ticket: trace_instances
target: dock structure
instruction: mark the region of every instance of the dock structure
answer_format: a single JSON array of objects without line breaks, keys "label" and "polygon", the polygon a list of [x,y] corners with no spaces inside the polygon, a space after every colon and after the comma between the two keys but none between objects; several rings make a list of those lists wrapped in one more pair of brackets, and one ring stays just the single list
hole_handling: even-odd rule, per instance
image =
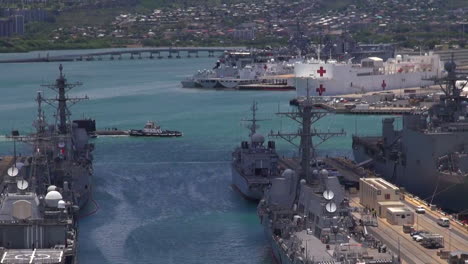
[{"label": "dock structure", "polygon": [[155,54],[158,59],[163,59],[163,53],[166,53],[168,58],[182,58],[181,54],[186,53],[188,58],[193,57],[198,58],[200,52],[208,53],[208,57],[214,57],[217,52],[219,54],[228,51],[247,49],[245,47],[160,47],[156,48],[135,48],[106,51],[92,52],[88,53],[59,55],[29,58],[0,60],[0,63],[21,63],[44,62],[82,61],[102,60],[104,58],[109,58],[109,60],[114,60],[116,56],[120,61],[123,55],[127,56],[130,59],[141,59],[146,58],[153,59]]},{"label": "dock structure", "polygon": [[266,84],[260,83],[258,84],[253,84],[239,85],[237,88],[238,90],[243,91],[262,90],[275,91],[292,91],[296,90],[294,86],[277,84]]},{"label": "dock structure", "polygon": [[[363,93],[348,94],[324,97],[318,97],[315,101],[315,107],[337,114],[366,115],[405,115],[416,114],[426,110],[438,101],[437,93],[441,93],[441,86],[435,86],[410,88],[382,91],[375,91]],[[297,105],[306,98],[300,97],[290,101],[290,105]],[[464,92],[463,95],[468,95],[468,92]],[[423,100],[420,98],[427,98]]]},{"label": "dock structure", "polygon": [[[427,231],[444,236],[444,249],[430,249],[426,248],[416,241],[408,234],[403,232],[402,226],[392,225],[385,219],[376,217],[379,226],[365,226],[368,232],[383,242],[394,252],[400,252],[402,263],[448,263],[444,256],[448,255],[448,252],[461,251],[467,252],[468,248],[468,241],[467,232],[461,232],[453,227],[449,229],[439,226],[436,222],[438,212],[433,212],[428,207],[425,214],[415,214],[416,220],[415,229]],[[364,207],[361,205],[358,197],[351,197],[351,205],[360,210],[364,210]],[[415,207],[411,199],[405,199],[403,203],[414,210]]]},{"label": "dock structure", "polygon": [[96,130],[95,133],[96,136],[127,136],[129,135],[129,131],[127,130],[109,129],[105,129],[107,130]]},{"label": "dock structure", "polygon": [[322,108],[334,113],[339,114],[365,115],[398,115],[411,114],[416,112],[417,110],[416,108],[404,107],[370,107],[366,109],[350,109],[340,106],[336,106],[325,104],[319,104],[318,107]]}]

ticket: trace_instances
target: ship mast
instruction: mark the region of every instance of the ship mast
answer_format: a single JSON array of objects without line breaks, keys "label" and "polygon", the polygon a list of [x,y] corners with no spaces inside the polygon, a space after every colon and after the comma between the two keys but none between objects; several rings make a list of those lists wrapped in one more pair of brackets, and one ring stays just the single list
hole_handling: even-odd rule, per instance
[{"label": "ship mast", "polygon": [[259,104],[255,101],[254,100],[251,107],[252,115],[252,119],[243,119],[242,121],[252,122],[250,123],[252,124],[247,125],[247,129],[248,127],[250,131],[249,136],[250,137],[256,133],[256,131],[259,127],[259,125],[257,123],[257,122],[262,121],[264,121],[264,119],[257,119],[256,117],[256,113],[258,109],[257,105]]},{"label": "ship mast", "polygon": [[[42,85],[43,87],[47,87],[54,91],[58,93],[58,97],[50,99],[43,99],[41,100],[56,108],[57,112],[56,119],[56,123],[58,123],[58,129],[60,134],[66,134],[70,131],[68,131],[67,121],[71,114],[69,108],[73,105],[81,101],[89,99],[87,96],[81,98],[77,97],[73,98],[66,96],[66,93],[72,89],[77,86],[81,86],[83,84],[79,82],[72,83],[68,83],[65,77],[62,72],[63,68],[62,64],[60,64],[59,69],[60,73],[59,77],[54,84]],[[58,102],[57,106],[53,103]]]},{"label": "ship mast", "polygon": [[[296,111],[286,112],[278,112],[276,115],[285,116],[299,123],[300,127],[298,132],[294,133],[270,132],[269,137],[278,137],[283,139],[295,146],[299,149],[301,158],[300,162],[301,168],[301,178],[311,181],[311,176],[310,169],[311,171],[310,161],[315,160],[316,158],[316,147],[331,138],[331,137],[345,135],[344,130],[336,132],[326,131],[328,132],[321,132],[312,127],[316,122],[326,116],[329,112],[320,108],[319,105],[321,99],[317,97],[309,97],[309,88],[307,88],[307,97],[303,100],[299,101],[298,106]],[[318,144],[314,145],[312,139],[314,137],[321,139]],[[293,141],[300,136],[300,144],[298,145]]]},{"label": "ship mast", "polygon": [[[456,63],[454,61],[454,57],[452,53],[451,61],[445,63],[444,67],[447,72],[447,76],[445,78],[437,79],[436,81],[440,86],[442,90],[446,95],[448,97],[454,100],[458,103],[467,99],[463,97],[462,98],[461,94],[463,90],[468,84],[468,72],[463,72],[457,71]],[[458,88],[456,84],[457,81],[466,81]],[[445,88],[444,86],[445,83]]]},{"label": "ship mast", "polygon": [[38,104],[38,108],[37,119],[35,123],[35,125],[37,132],[38,136],[42,135],[44,133],[45,129],[45,118],[44,113],[42,109],[42,104],[43,100],[42,93],[43,92],[39,91],[37,93],[36,101]]}]

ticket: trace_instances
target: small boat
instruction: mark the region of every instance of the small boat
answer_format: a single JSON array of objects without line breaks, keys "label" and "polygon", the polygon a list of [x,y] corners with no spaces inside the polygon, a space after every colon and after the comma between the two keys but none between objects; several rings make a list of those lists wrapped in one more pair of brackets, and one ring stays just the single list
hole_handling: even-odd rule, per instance
[{"label": "small boat", "polygon": [[154,137],[180,137],[184,134],[183,133],[178,131],[165,130],[161,130],[160,126],[157,126],[155,122],[151,121],[148,121],[142,130],[135,130],[133,129],[129,131],[129,136],[133,136]]}]

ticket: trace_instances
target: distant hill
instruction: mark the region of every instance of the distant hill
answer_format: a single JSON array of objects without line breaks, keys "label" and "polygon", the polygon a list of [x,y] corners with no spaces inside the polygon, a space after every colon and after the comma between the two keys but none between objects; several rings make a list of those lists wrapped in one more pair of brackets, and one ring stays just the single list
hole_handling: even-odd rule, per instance
[{"label": "distant hill", "polygon": [[222,4],[226,3],[227,4],[231,3],[242,2],[243,1],[237,0],[140,0],[140,4],[145,7],[153,9],[153,8],[176,7],[181,7],[198,6],[202,5],[203,6],[210,6]]},{"label": "distant hill", "polygon": [[[140,4],[148,8],[176,7],[184,7],[202,5],[214,5],[235,3],[242,2],[247,3],[251,2],[255,2],[258,0],[140,0]],[[319,6],[323,8],[328,10],[333,9],[340,9],[345,8],[350,5],[365,6],[367,2],[371,2],[376,0],[305,0],[311,3],[319,3]],[[468,0],[427,0],[427,2],[434,3],[450,9],[466,7]],[[286,4],[289,2],[295,2],[295,0],[277,0],[277,2]],[[398,0],[404,2],[409,2],[411,1],[405,0]]]}]

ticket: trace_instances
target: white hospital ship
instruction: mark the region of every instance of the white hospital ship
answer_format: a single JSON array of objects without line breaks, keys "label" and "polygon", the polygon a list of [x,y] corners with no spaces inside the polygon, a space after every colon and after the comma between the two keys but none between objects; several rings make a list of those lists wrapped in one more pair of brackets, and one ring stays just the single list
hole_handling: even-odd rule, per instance
[{"label": "white hospital ship", "polygon": [[342,63],[332,60],[325,62],[316,60],[303,63],[296,64],[294,68],[295,74],[295,83],[298,96],[306,96],[308,88],[310,96],[321,96],[360,93],[372,91],[419,87],[431,85],[435,83],[429,79],[441,77],[443,74],[443,66],[438,55],[431,53],[428,54],[415,56],[409,55],[398,55],[394,58],[390,58],[385,63],[381,58],[375,57],[370,57],[362,60],[360,64]]}]

